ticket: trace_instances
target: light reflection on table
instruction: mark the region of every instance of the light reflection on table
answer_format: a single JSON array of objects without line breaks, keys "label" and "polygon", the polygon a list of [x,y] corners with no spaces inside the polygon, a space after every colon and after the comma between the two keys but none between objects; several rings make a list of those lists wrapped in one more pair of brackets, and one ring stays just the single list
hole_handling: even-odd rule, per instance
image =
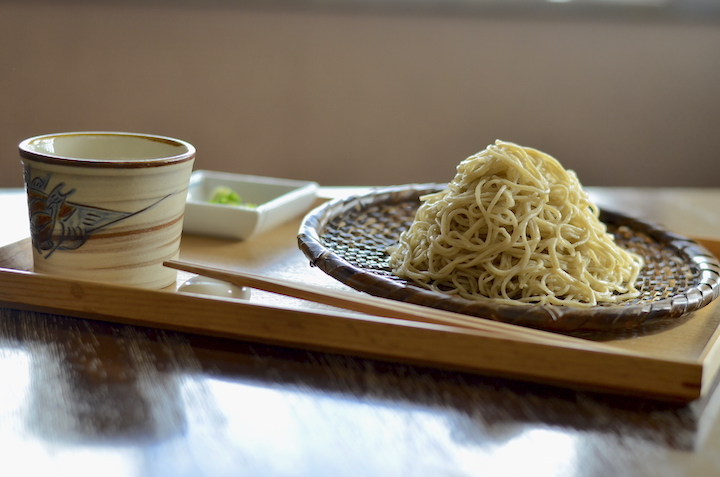
[{"label": "light reflection on table", "polygon": [[[539,477],[560,475],[559,470],[573,469],[574,437],[548,429],[522,431],[496,447],[487,450],[473,442],[475,436],[466,434],[460,424],[470,417],[459,415],[451,409],[443,409],[442,413],[427,407],[399,407],[390,402],[376,402],[372,399],[352,399],[334,396],[318,398],[312,390],[275,389],[249,384],[230,383],[211,379],[203,383],[221,410],[237,408],[220,429],[216,441],[204,439],[203,425],[189,415],[188,437],[193,452],[201,455],[223,445],[232,447],[244,458],[240,466],[252,475],[317,475],[314,471],[322,468],[322,475],[355,475],[353,468],[362,475],[444,475],[455,472],[459,475],[470,474],[481,467],[492,474],[504,472],[514,475],[528,463],[533,465],[533,475]],[[376,439],[359,441],[357,436],[374,434]],[[256,459],[269,453],[276,456],[274,460]],[[294,416],[304,416],[300,423]],[[322,462],[322,466],[314,467],[313,463]],[[438,467],[443,461],[447,467]]]},{"label": "light reflection on table", "polygon": [[[244,475],[470,475],[477,469],[484,469],[492,475],[517,475],[530,464],[535,477],[574,475],[576,462],[576,439],[568,433],[547,428],[525,430],[511,425],[500,443],[489,447],[484,445],[490,436],[482,435],[482,428],[473,425],[473,418],[448,407],[440,410],[427,406],[397,406],[392,402],[371,397],[317,396],[313,389],[271,387],[257,383],[230,382],[220,379],[177,376],[175,403],[169,407],[177,420],[172,427],[176,430],[148,446],[100,439],[88,448],[87,443],[64,442],[61,435],[48,446],[46,436],[33,435],[31,422],[36,419],[28,413],[39,411],[30,406],[34,376],[29,353],[4,347],[0,352],[0,422],[24,423],[21,429],[0,427],[4,468],[23,469],[29,475],[60,475],[67,471],[79,476],[121,476],[144,472],[183,475],[208,456],[224,456],[202,467],[205,475],[222,475],[227,468],[243,469]],[[375,435],[373,440],[356,440],[361,435]],[[155,462],[162,462],[163,468],[155,468]],[[58,394],[56,404],[64,399]]]}]

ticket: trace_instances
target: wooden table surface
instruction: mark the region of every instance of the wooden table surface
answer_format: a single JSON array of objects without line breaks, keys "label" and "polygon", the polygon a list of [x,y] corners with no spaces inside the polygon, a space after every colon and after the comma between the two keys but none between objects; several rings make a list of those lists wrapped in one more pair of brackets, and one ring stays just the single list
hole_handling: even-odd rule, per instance
[{"label": "wooden table surface", "polygon": [[[0,309],[0,476],[115,476],[432,476],[700,476],[720,475],[720,389],[689,405],[675,405],[391,363],[9,309]],[[589,188],[597,204],[657,223],[679,233],[720,237],[720,189],[657,189]],[[0,246],[28,236],[22,190],[0,191]]]}]

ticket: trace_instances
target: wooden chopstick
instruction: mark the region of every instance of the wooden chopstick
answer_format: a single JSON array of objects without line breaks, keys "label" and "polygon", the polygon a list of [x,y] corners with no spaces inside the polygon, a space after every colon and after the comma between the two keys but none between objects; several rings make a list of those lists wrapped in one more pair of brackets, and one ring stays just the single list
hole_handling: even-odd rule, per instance
[{"label": "wooden chopstick", "polygon": [[560,344],[568,346],[597,349],[601,351],[628,354],[629,352],[607,345],[569,336],[483,319],[409,303],[357,293],[353,294],[337,290],[328,291],[285,280],[226,270],[180,261],[165,261],[165,266],[238,285],[271,292],[372,315],[465,328],[493,334],[500,338],[518,339],[537,343],[553,345]]},{"label": "wooden chopstick", "polygon": [[[597,349],[604,352],[629,352],[605,344],[545,331],[528,328],[500,322],[492,321],[428,307],[358,293],[353,294],[337,290],[328,291],[285,280],[209,267],[176,260],[164,262],[165,266],[220,280],[240,286],[244,286],[372,315],[472,329],[511,339],[518,339],[551,345],[559,344]],[[714,255],[720,259],[720,240],[712,237],[700,236],[690,236],[690,238],[706,248]]]}]

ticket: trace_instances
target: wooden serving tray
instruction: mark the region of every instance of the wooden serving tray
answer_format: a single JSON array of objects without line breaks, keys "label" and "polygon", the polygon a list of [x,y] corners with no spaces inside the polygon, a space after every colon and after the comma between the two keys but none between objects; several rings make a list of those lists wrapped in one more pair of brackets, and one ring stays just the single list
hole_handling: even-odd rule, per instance
[{"label": "wooden serving tray", "polygon": [[[198,295],[177,292],[177,286],[162,290],[149,290],[54,277],[32,272],[31,246],[28,239],[0,248],[0,305],[12,308],[57,313],[70,316],[181,331],[314,350],[319,350],[466,372],[501,376],[565,386],[673,401],[689,402],[708,392],[716,376],[720,362],[719,300],[671,324],[622,336],[593,336],[566,342],[551,341],[556,335],[545,331],[548,341],[510,337],[506,334],[368,315],[255,290],[249,301]],[[278,278],[330,290],[358,293],[310,266],[297,245],[298,219],[243,243],[188,235],[183,236],[180,259],[208,266]],[[178,285],[193,275],[179,272]]]}]

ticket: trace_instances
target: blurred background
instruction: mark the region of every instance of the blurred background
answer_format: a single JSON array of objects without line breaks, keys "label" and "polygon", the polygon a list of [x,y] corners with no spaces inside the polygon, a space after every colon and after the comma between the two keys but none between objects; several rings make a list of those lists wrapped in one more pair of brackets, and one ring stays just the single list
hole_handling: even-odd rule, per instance
[{"label": "blurred background", "polygon": [[186,139],[198,148],[196,168],[317,181],[324,185],[384,185],[451,180],[459,161],[500,139],[540,149],[576,171],[583,185],[620,186],[720,186],[720,2],[712,0],[664,1],[660,0],[612,1],[371,0],[263,1],[233,0],[90,0],[80,1],[0,0],[0,187],[22,186],[17,144],[26,137],[46,133],[85,130],[111,130],[152,133]]}]

